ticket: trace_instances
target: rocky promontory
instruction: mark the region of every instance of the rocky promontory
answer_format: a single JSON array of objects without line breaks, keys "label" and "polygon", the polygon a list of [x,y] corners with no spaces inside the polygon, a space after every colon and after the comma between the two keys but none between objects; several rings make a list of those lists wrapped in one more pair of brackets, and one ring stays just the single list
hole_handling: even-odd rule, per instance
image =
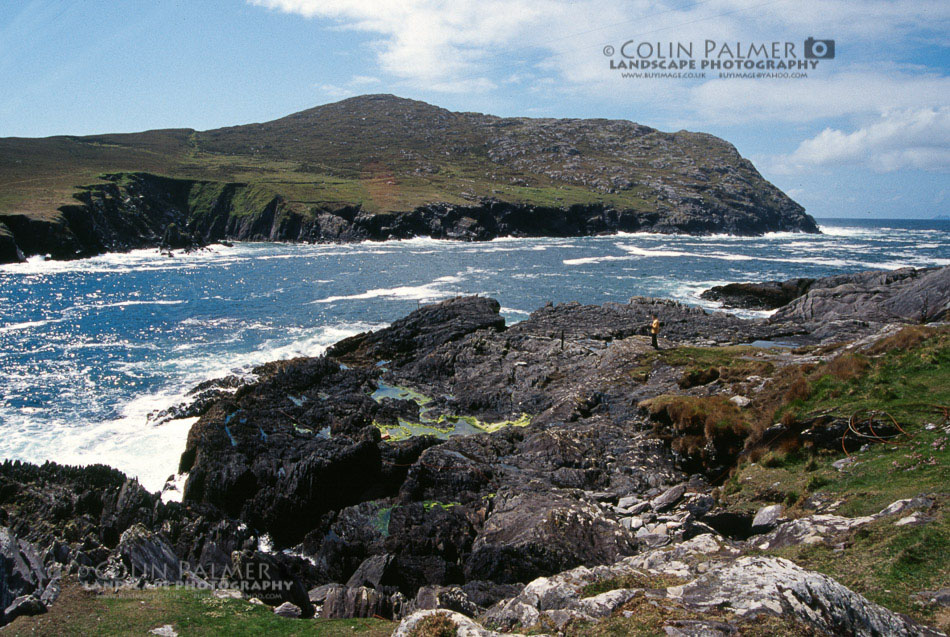
[{"label": "rocky promontory", "polygon": [[0,263],[40,254],[63,259],[162,245],[190,246],[225,240],[309,242],[382,240],[415,237],[478,241],[504,236],[581,236],[621,232],[758,235],[778,231],[819,232],[816,223],[805,210],[767,180],[730,143],[710,135],[684,131],[666,133],[629,121],[507,118],[471,113],[455,113],[421,102],[373,94],[315,108],[270,122],[208,131],[166,130],[132,134],[38,139],[0,139],[0,182],[5,183],[0,213]]},{"label": "rocky promontory", "polygon": [[[945,563],[946,495],[943,476],[950,425],[938,409],[950,396],[946,373],[950,338],[941,310],[950,296],[945,269],[915,273],[852,275],[850,285],[814,288],[769,319],[749,320],[657,299],[637,298],[601,306],[548,305],[515,325],[506,325],[493,298],[459,297],[420,308],[386,328],[345,339],[319,357],[278,361],[258,367],[249,376],[208,383],[168,415],[196,415],[178,471],[186,478],[181,503],[169,502],[108,467],[0,465],[0,526],[8,528],[11,560],[37,555],[15,586],[22,612],[55,608],[53,582],[149,587],[165,582],[215,583],[227,579],[234,593],[261,600],[286,617],[383,617],[402,622],[395,634],[408,634],[425,621],[449,622],[478,634],[518,631],[579,635],[600,625],[618,634],[647,628],[672,634],[941,634],[925,626],[942,618],[936,600]],[[663,322],[659,350],[652,349],[646,329],[653,313]],[[908,399],[923,383],[930,387],[929,403]],[[821,302],[807,296],[830,288]]]}]

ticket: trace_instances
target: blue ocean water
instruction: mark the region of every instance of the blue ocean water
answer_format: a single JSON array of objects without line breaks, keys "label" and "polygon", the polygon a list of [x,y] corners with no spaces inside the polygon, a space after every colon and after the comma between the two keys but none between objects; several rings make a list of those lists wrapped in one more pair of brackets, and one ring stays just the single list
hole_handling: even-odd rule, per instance
[{"label": "blue ocean water", "polygon": [[178,402],[185,391],[201,381],[278,358],[319,354],[326,346],[350,334],[385,325],[423,303],[466,293],[497,297],[509,322],[520,320],[549,301],[622,302],[635,295],[665,297],[713,308],[697,296],[703,289],[723,283],[950,264],[950,221],[873,221],[822,220],[823,235],[778,233],[759,238],[670,236],[639,234],[567,239],[505,239],[475,244],[422,239],[349,245],[239,244],[168,259],[151,249],[69,262],[34,261],[0,267],[0,457],[78,463],[105,462],[140,478],[147,487],[157,489],[175,470],[191,420],[180,420],[157,426],[146,421],[149,413]]}]

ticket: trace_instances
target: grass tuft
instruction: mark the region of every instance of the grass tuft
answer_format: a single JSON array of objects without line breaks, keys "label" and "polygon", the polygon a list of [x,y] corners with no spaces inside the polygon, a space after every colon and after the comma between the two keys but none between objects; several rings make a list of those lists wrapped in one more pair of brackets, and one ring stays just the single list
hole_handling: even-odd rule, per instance
[{"label": "grass tuft", "polygon": [[455,637],[458,632],[458,626],[446,613],[437,613],[425,617],[419,622],[409,634],[409,637]]}]

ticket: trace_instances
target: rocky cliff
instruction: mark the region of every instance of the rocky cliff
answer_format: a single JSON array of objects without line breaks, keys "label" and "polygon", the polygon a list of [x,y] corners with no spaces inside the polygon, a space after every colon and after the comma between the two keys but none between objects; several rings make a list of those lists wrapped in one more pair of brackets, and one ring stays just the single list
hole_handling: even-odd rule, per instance
[{"label": "rocky cliff", "polygon": [[689,132],[665,133],[627,121],[503,118],[471,113],[455,113],[419,102],[387,96],[364,96],[298,113],[276,121],[201,132],[182,130],[37,140],[0,139],[0,183],[4,183],[0,221],[0,259],[7,262],[38,253],[63,259],[160,244],[170,223],[198,243],[219,240],[324,241],[380,240],[418,236],[465,240],[485,240],[500,236],[571,236],[630,231],[701,234],[724,233],[755,235],[773,231],[817,232],[817,226],[801,207],[767,181],[728,143],[710,135]]}]

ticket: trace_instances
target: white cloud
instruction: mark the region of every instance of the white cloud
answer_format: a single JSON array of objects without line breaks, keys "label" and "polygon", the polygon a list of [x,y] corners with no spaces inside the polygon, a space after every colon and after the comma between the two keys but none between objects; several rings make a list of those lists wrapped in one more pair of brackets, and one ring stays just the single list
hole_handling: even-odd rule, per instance
[{"label": "white cloud", "polygon": [[714,79],[697,86],[689,91],[687,108],[702,121],[729,124],[759,121],[806,122],[832,117],[842,117],[927,106],[936,106],[950,102],[950,77],[895,68],[881,69],[862,69],[858,68],[822,76],[797,79],[761,80],[757,79],[724,80]]},{"label": "white cloud", "polygon": [[864,165],[880,172],[889,172],[908,168],[936,172],[950,172],[950,107],[943,107],[887,112],[879,120],[851,132],[828,128],[812,138],[803,141],[792,154],[778,159],[774,168],[778,171],[789,173],[831,165]]},{"label": "white cloud", "polygon": [[[630,105],[632,120],[646,107],[655,112],[648,124],[693,129],[763,122],[812,123],[833,118],[854,121],[857,128],[869,117],[939,107],[950,102],[950,78],[941,70],[895,63],[888,59],[908,59],[914,47],[928,41],[932,47],[950,27],[950,3],[945,0],[706,0],[687,4],[650,0],[390,0],[247,0],[250,4],[321,20],[370,35],[368,50],[374,73],[384,73],[389,85],[414,90],[485,94],[498,90],[544,94],[552,104],[559,94],[579,99],[587,95],[609,96]],[[640,41],[744,41],[800,40],[808,36],[837,39],[838,56],[801,80],[625,80],[609,69],[602,48],[632,39]],[[911,144],[902,150],[893,149],[875,159],[875,168],[927,165],[940,150]],[[356,94],[375,84],[354,79],[324,89],[330,98]],[[783,157],[783,168],[790,169],[789,157]],[[860,65],[862,47],[867,65]],[[804,153],[793,160],[806,162]]]},{"label": "white cloud", "polygon": [[335,100],[347,98],[356,95],[356,93],[352,88],[331,84],[321,84],[316,86],[324,95],[330,99]]},{"label": "white cloud", "polygon": [[353,75],[344,85],[330,84],[319,84],[315,86],[329,99],[344,99],[355,95],[373,85],[381,83],[378,77],[359,75]]},{"label": "white cloud", "polygon": [[518,42],[544,16],[558,10],[564,3],[550,0],[398,0],[384,4],[375,0],[247,0],[252,4],[312,18],[325,18],[334,20],[344,27],[377,35],[380,39],[375,43],[379,64],[383,69],[397,77],[413,80],[424,86],[449,91],[458,91],[495,85],[486,80],[484,59],[496,53],[496,47]]}]

